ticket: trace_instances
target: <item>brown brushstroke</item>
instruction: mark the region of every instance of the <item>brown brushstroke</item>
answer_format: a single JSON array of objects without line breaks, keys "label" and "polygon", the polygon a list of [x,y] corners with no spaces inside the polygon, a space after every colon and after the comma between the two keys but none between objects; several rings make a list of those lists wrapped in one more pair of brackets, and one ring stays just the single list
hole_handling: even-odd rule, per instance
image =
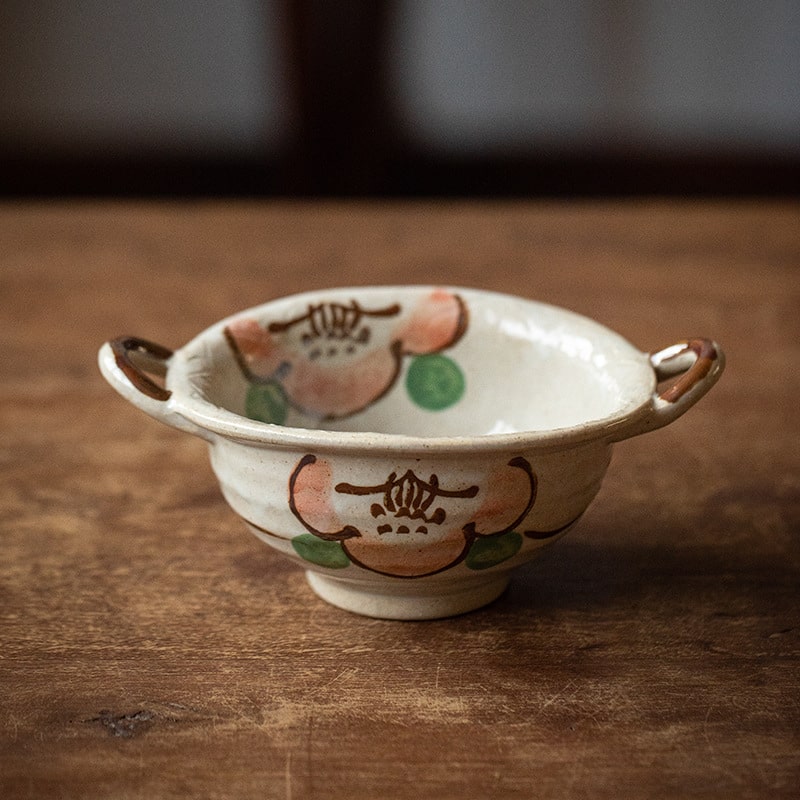
[{"label": "brown brushstroke", "polygon": [[577,522],[582,517],[584,512],[580,512],[576,517],[559,528],[547,531],[538,531],[534,530],[524,531],[524,536],[531,539],[539,541],[547,540],[561,534]]},{"label": "brown brushstroke", "polygon": [[[324,332],[332,332],[337,330],[341,333],[347,333],[356,327],[363,317],[386,317],[395,316],[400,313],[401,307],[396,303],[384,308],[372,310],[365,309],[354,299],[347,305],[333,302],[310,305],[306,313],[284,322],[278,321],[269,323],[267,329],[271,332],[285,332],[293,326],[303,322],[308,322],[314,334],[320,335]],[[323,321],[322,330],[317,326],[317,321]],[[325,314],[329,311],[330,319]]]},{"label": "brown brushstroke", "polygon": [[305,521],[300,511],[297,507],[295,499],[295,488],[298,477],[301,471],[307,466],[316,463],[317,457],[312,454],[307,454],[300,460],[291,474],[289,480],[289,505],[290,509],[294,515],[309,532],[326,541],[341,541],[349,538],[361,536],[361,533],[353,525],[345,525],[340,531],[329,533],[319,531]]},{"label": "brown brushstroke", "polygon": [[[123,372],[130,382],[142,393],[156,400],[165,401],[170,398],[171,392],[157,384],[144,374],[133,362],[130,357],[130,352],[137,352],[156,359],[160,362],[165,362],[173,355],[173,351],[166,347],[135,336],[121,336],[109,341],[117,365]],[[162,372],[166,371],[166,366]]]},{"label": "brown brushstroke", "polygon": [[[355,298],[349,304],[335,303],[310,304],[306,312],[287,321],[269,322],[264,329],[272,333],[284,333],[295,325],[306,323],[310,326],[310,336],[321,337],[324,333],[333,334],[338,339],[348,339],[364,317],[391,317],[401,313],[402,307],[396,303],[386,307],[372,310],[362,308]],[[381,391],[371,397],[363,404],[344,413],[331,413],[319,416],[316,410],[305,405],[302,400],[287,393],[286,398],[289,405],[302,413],[317,417],[321,421],[343,418],[358,414],[379,401],[393,389],[401,373],[403,356],[418,354],[405,347],[402,338],[391,341],[388,348],[393,364],[392,373]],[[269,376],[259,376],[251,370],[230,329],[226,326],[223,333],[236,362],[246,379],[253,384],[264,384],[281,379],[281,370],[289,367],[289,362],[283,364]],[[445,342],[429,352],[439,352],[452,346],[463,336],[467,329],[469,318],[467,305],[459,295],[448,292],[458,307],[455,329]]]},{"label": "brown brushstroke", "polygon": [[688,392],[700,381],[707,376],[718,356],[713,342],[705,338],[695,338],[686,342],[685,348],[671,358],[676,358],[690,350],[694,352],[697,357],[694,363],[689,369],[676,383],[669,387],[660,394],[661,399],[670,403],[675,403]]},{"label": "brown brushstroke", "polygon": [[[298,462],[289,479],[289,505],[292,512],[308,531],[322,539],[329,541],[340,541],[347,555],[353,563],[372,572],[398,578],[417,578],[437,574],[453,567],[465,559],[476,538],[489,538],[501,535],[517,528],[530,511],[535,501],[537,493],[537,480],[529,461],[520,456],[511,459],[507,465],[522,470],[528,478],[529,488],[528,498],[521,512],[508,524],[498,530],[487,532],[477,531],[475,519],[461,527],[463,546],[458,554],[445,565],[424,573],[406,575],[380,569],[354,555],[348,547],[348,539],[362,538],[363,534],[354,525],[345,525],[341,530],[333,532],[319,531],[305,520],[295,498],[295,488],[299,474],[305,467],[316,463],[317,457],[308,453]],[[410,470],[398,478],[396,472],[392,472],[385,481],[377,485],[361,486],[340,482],[333,489],[338,493],[358,496],[383,495],[384,504],[379,511],[389,511],[394,518],[419,519],[442,525],[446,516],[444,509],[437,509],[429,515],[430,506],[437,497],[472,498],[479,494],[479,487],[472,486],[459,490],[445,490],[440,487],[438,476],[432,474],[429,481],[422,481]],[[533,539],[540,535],[536,532],[525,532]],[[370,511],[375,518],[376,503]]]}]

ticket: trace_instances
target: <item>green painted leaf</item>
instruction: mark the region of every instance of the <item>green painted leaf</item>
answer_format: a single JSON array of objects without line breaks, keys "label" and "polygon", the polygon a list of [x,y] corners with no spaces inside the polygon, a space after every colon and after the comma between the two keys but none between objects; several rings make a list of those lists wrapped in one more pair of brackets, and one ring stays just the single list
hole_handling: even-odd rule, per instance
[{"label": "green painted leaf", "polygon": [[496,537],[477,538],[471,547],[465,561],[467,567],[474,570],[480,570],[490,568],[511,558],[520,550],[522,543],[522,537],[516,532],[512,531]]},{"label": "green painted leaf", "polygon": [[300,557],[309,562],[324,567],[335,569],[347,568],[351,563],[340,542],[334,541],[327,541],[311,534],[303,534],[292,539],[291,544]]},{"label": "green painted leaf", "polygon": [[451,359],[439,353],[419,356],[412,360],[406,376],[406,388],[413,402],[425,409],[435,411],[450,407],[460,400],[465,390],[465,379],[460,367]]},{"label": "green painted leaf", "polygon": [[279,383],[274,382],[263,384],[253,384],[249,386],[246,397],[245,413],[248,418],[259,421],[281,425],[285,423],[288,411],[288,405],[285,394]]}]

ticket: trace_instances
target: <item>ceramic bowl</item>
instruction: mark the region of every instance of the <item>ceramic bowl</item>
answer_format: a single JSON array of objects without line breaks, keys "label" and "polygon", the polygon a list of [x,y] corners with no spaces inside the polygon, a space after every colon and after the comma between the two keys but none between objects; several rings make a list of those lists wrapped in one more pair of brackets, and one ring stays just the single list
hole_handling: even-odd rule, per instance
[{"label": "ceramic bowl", "polygon": [[218,322],[176,352],[136,337],[120,337],[103,345],[98,356],[103,375],[124,398],[160,421],[208,440],[212,466],[228,504],[257,537],[306,568],[310,585],[321,598],[350,611],[381,618],[416,619],[443,617],[475,609],[495,599],[506,587],[511,571],[563,535],[577,522],[599,489],[615,442],[664,426],[685,412],[716,382],[724,367],[724,355],[715,342],[698,337],[647,355],[604,326],[567,310],[510,296],[459,287],[355,287],[318,291],[278,299]]}]

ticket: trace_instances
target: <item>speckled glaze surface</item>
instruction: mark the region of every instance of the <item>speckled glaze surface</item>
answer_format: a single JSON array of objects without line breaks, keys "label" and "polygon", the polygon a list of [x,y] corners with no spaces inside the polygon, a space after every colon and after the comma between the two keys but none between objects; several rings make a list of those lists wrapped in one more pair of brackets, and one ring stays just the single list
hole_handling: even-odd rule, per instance
[{"label": "speckled glaze surface", "polygon": [[[724,354],[711,339],[691,339],[647,355],[600,324],[565,310],[510,296],[468,289],[417,286],[413,287],[359,287],[318,291],[276,300],[221,321],[175,352],[135,337],[121,337],[103,345],[98,358],[103,375],[120,394],[154,418],[208,440],[212,464],[227,502],[257,537],[306,568],[311,588],[330,603],[364,615],[400,619],[436,618],[470,611],[495,599],[506,587],[511,571],[570,530],[597,494],[610,459],[613,443],[668,424],[687,410],[716,382],[724,367]],[[671,385],[659,393],[658,382],[673,378]],[[147,375],[163,374],[163,387]]]}]

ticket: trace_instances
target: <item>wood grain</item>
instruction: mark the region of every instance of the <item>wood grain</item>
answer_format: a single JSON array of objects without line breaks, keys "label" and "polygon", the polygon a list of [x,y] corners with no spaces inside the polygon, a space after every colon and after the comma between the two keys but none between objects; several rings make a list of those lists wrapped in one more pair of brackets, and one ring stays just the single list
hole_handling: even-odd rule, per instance
[{"label": "wood grain", "polygon": [[[0,796],[11,798],[267,798],[796,797],[800,778],[800,460],[798,447],[800,206],[791,203],[483,204],[177,204],[50,203],[0,206],[0,535]],[[574,532],[515,578],[508,593],[487,609],[449,621],[396,623],[359,618],[315,600],[302,575],[249,535],[221,498],[202,442],[153,422],[117,397],[98,375],[94,357],[102,341],[129,332],[174,348],[224,315],[279,295],[314,287],[363,283],[441,282],[498,289],[570,307],[621,332],[645,351],[695,336],[714,336],[728,353],[728,370],[712,393],[675,425],[620,445],[600,496]]]}]

